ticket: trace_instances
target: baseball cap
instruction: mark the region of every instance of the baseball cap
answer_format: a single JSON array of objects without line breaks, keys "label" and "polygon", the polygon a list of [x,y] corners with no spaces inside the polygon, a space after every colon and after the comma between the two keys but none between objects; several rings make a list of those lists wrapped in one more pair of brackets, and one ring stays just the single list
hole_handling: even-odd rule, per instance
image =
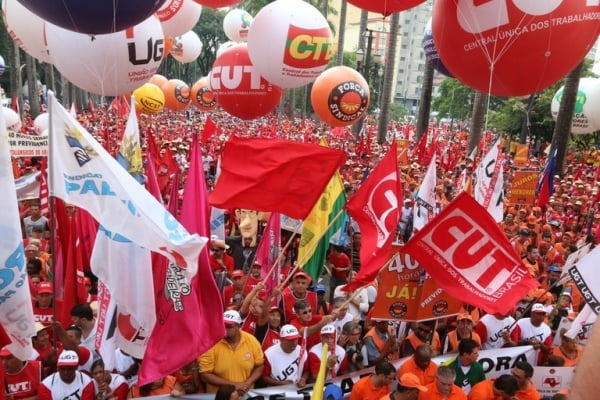
[{"label": "baseball cap", "polygon": [[535,224],[537,221],[536,217],[532,215],[529,215],[527,218],[528,223],[533,224]]},{"label": "baseball cap", "polygon": [[321,284],[318,284],[314,286],[313,289],[314,292],[318,292],[325,293],[326,291],[325,286]]},{"label": "baseball cap", "polygon": [[270,306],[269,313],[276,312],[280,312],[278,313],[282,314],[282,310],[277,306],[272,306],[271,308]]},{"label": "baseball cap", "polygon": [[12,355],[12,354],[8,349],[7,347],[3,347],[0,351],[0,357],[7,357]]},{"label": "baseball cap", "polygon": [[78,356],[76,352],[71,350],[63,350],[60,354],[58,359],[57,364],[58,367],[65,366],[76,366],[79,364],[79,360]]},{"label": "baseball cap", "polygon": [[310,281],[311,280],[310,276],[303,271],[298,271],[293,275],[293,279],[302,278],[303,278]]},{"label": "baseball cap", "polygon": [[549,272],[562,272],[561,268],[556,265],[550,265],[547,270]]},{"label": "baseball cap", "polygon": [[37,286],[37,293],[40,294],[53,294],[53,290],[51,282],[45,281],[41,281]]},{"label": "baseball cap", "polygon": [[322,335],[329,334],[334,334],[336,333],[336,329],[334,325],[330,324],[328,324],[321,328],[320,334]]},{"label": "baseball cap", "polygon": [[331,399],[336,400],[342,400],[343,398],[343,392],[340,386],[333,384],[328,384],[324,390],[323,395],[323,399],[327,400]]},{"label": "baseball cap", "polygon": [[280,338],[290,340],[298,339],[302,337],[299,333],[299,332],[295,326],[290,324],[289,324],[282,326],[282,327],[280,331]]},{"label": "baseball cap", "polygon": [[529,236],[530,235],[530,231],[527,229],[521,229],[520,232],[520,234]]},{"label": "baseball cap", "polygon": [[231,278],[233,278],[244,277],[245,275],[242,270],[234,270],[231,274]]},{"label": "baseball cap", "polygon": [[405,373],[401,375],[398,383],[402,386],[406,388],[415,388],[422,392],[427,392],[428,388],[422,385],[419,379],[415,374],[409,373]]},{"label": "baseball cap", "polygon": [[456,321],[467,320],[473,322],[473,319],[471,315],[467,313],[462,313],[464,314],[459,314],[456,319]]},{"label": "baseball cap", "polygon": [[242,324],[242,320],[240,315],[238,311],[233,310],[229,310],[224,313],[224,322],[226,325],[241,324]]},{"label": "baseball cap", "polygon": [[547,312],[546,308],[543,304],[539,303],[535,303],[537,304],[534,304],[531,310],[532,313],[542,313],[546,314]]}]

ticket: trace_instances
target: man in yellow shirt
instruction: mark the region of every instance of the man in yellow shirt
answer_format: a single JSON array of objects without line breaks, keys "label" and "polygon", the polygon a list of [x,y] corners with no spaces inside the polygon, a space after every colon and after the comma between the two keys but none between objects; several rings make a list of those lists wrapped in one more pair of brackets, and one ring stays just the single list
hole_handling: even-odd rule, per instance
[{"label": "man in yellow shirt", "polygon": [[256,338],[250,334],[241,330],[242,320],[238,312],[234,310],[224,312],[224,322],[226,329],[226,336],[205,353],[199,357],[198,361],[200,368],[200,377],[207,385],[207,393],[215,393],[221,385],[234,385],[240,396],[245,395],[255,382],[262,376],[264,367],[264,355],[260,344]]}]

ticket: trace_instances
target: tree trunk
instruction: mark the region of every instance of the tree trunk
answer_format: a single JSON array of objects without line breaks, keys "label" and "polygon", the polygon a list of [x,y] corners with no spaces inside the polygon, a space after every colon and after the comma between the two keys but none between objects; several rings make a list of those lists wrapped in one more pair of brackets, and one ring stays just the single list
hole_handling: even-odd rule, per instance
[{"label": "tree trunk", "polygon": [[363,34],[366,32],[368,25],[368,12],[364,10],[361,10],[359,28],[359,33],[358,31],[359,36],[358,39],[358,49],[365,51],[365,42]]},{"label": "tree trunk", "polygon": [[569,139],[569,135],[571,131],[571,127],[573,112],[575,106],[578,89],[579,81],[583,64],[583,60],[577,67],[566,76],[565,84],[553,135],[551,147],[551,152],[557,150],[555,173],[561,176],[564,174],[564,166],[566,151]]},{"label": "tree trunk", "polygon": [[17,95],[20,87],[20,83],[18,78],[19,74],[20,64],[18,49],[18,46],[11,40],[9,40],[9,55],[8,59],[10,84],[9,91],[6,96],[12,99]]},{"label": "tree trunk", "polygon": [[387,46],[387,52],[385,55],[385,64],[383,77],[383,87],[381,95],[381,110],[378,123],[378,132],[377,139],[379,144],[383,144],[386,140],[390,109],[392,98],[394,72],[397,56],[396,51],[398,38],[400,13],[395,13],[391,15],[390,24],[389,42]]},{"label": "tree trunk", "polygon": [[336,65],[339,66],[343,65],[343,57],[345,41],[345,30],[347,11],[347,0],[342,0],[341,3],[339,22],[338,41],[337,46]]},{"label": "tree trunk", "polygon": [[525,144],[528,136],[530,132],[529,129],[530,123],[529,119],[531,110],[533,106],[535,98],[535,94],[531,94],[528,99],[526,107],[524,113],[524,117],[521,129],[519,140],[519,144]]},{"label": "tree trunk", "polygon": [[485,112],[486,106],[489,96],[488,94],[477,91],[474,99],[472,116],[471,121],[471,128],[468,141],[467,155],[471,154],[471,153],[478,145],[481,138],[481,134],[483,129],[483,125],[485,117]]},{"label": "tree trunk", "polygon": [[421,96],[416,129],[416,142],[418,143],[420,139],[427,130],[429,123],[431,104],[433,85],[433,81],[434,71],[433,62],[427,59],[425,66]]},{"label": "tree trunk", "polygon": [[26,53],[25,58],[27,74],[28,91],[28,95],[30,108],[29,112],[32,119],[35,119],[39,113],[40,94],[37,83],[38,82],[37,75],[36,61],[33,57]]}]

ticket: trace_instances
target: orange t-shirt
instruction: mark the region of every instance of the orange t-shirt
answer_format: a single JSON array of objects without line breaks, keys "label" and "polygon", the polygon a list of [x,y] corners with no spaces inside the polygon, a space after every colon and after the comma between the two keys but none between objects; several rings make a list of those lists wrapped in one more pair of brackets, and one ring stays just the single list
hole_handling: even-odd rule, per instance
[{"label": "orange t-shirt", "polygon": [[493,383],[495,379],[487,379],[489,380],[482,381],[474,385],[471,389],[468,396],[468,400],[503,400],[503,396],[495,396],[493,388]]},{"label": "orange t-shirt", "polygon": [[[148,396],[169,395],[175,386],[176,382],[176,377],[168,375],[164,379],[164,381],[161,387],[153,389],[149,392]],[[141,397],[138,385],[137,384],[132,387],[132,397],[135,398]]]},{"label": "orange t-shirt", "polygon": [[417,366],[413,356],[404,363],[399,369],[397,375],[399,380],[400,376],[406,373],[411,373],[417,376],[422,385],[426,385],[434,382],[437,372],[438,367],[432,360],[428,367],[424,370]]},{"label": "orange t-shirt", "polygon": [[[442,394],[437,390],[437,385],[436,382],[426,385],[428,392],[420,392],[418,398],[420,400],[467,400],[467,397],[462,389],[456,385],[453,385],[450,394],[446,396]],[[473,398],[478,400],[481,399],[488,399],[483,397],[481,398]]]},{"label": "orange t-shirt", "polygon": [[561,346],[554,347],[551,354],[554,355],[559,356],[565,360],[565,362],[564,366],[567,367],[576,366],[579,362],[582,356],[583,352],[583,347],[579,345],[577,345],[577,356],[573,359],[569,359],[562,351],[560,347]]},{"label": "orange t-shirt", "polygon": [[353,385],[352,390],[350,396],[350,400],[378,400],[385,395],[390,393],[390,389],[389,385],[384,385],[380,387],[377,387],[373,385],[371,378],[372,376],[363,377]]},{"label": "orange t-shirt", "polygon": [[540,394],[532,383],[530,382],[529,388],[525,390],[519,390],[515,393],[515,397],[516,397],[520,400],[538,400],[542,399]]}]

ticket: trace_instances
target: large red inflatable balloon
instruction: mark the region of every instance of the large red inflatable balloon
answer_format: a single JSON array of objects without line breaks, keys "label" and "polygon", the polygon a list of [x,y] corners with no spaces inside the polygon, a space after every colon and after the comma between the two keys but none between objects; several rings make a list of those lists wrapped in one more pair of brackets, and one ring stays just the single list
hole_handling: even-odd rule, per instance
[{"label": "large red inflatable balloon", "polygon": [[246,44],[242,43],[229,48],[220,54],[213,65],[210,75],[210,85],[219,105],[227,112],[241,119],[248,120],[263,116],[273,110],[279,103],[283,94],[283,90],[264,79],[250,61]]},{"label": "large red inflatable balloon", "polygon": [[349,3],[361,9],[382,14],[385,16],[398,12],[412,8],[424,2],[426,0],[348,0]]},{"label": "large red inflatable balloon", "polygon": [[63,28],[81,33],[92,34],[105,34],[120,31],[138,24],[148,18],[161,7],[165,0],[145,0],[125,1],[103,0],[86,1],[76,0],[17,0],[22,4],[41,18]]},{"label": "large red inflatable balloon", "polygon": [[338,66],[327,69],[314,81],[311,91],[311,103],[315,112],[321,120],[333,126],[340,127],[351,125],[364,115],[367,111],[370,100],[370,93],[368,84],[362,75],[354,69],[344,66]]},{"label": "large red inflatable balloon", "polygon": [[583,0],[551,0],[544,1],[522,0],[496,0],[477,3],[471,0],[439,0],[434,3],[433,14],[433,38],[441,60],[456,79],[477,90],[499,96],[518,96],[531,94],[548,87],[563,77],[575,67],[590,50],[598,36],[600,22],[596,17],[600,11],[600,4]]}]

